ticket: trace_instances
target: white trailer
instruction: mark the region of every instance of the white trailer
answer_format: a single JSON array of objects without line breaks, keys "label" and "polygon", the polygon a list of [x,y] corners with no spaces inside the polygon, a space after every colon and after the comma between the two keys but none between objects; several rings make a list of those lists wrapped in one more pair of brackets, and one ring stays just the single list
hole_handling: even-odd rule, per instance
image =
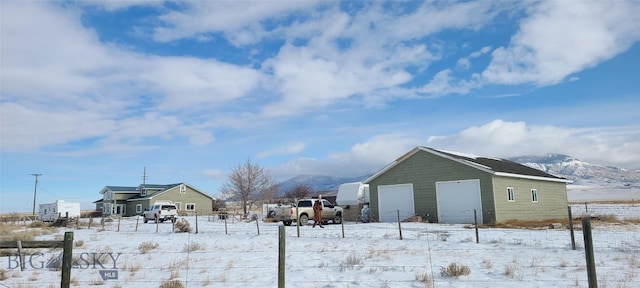
[{"label": "white trailer", "polygon": [[349,205],[358,205],[363,204],[369,201],[369,185],[361,182],[354,182],[350,183],[345,183],[339,186],[336,200],[337,204],[342,206]]},{"label": "white trailer", "polygon": [[58,217],[66,217],[68,212],[68,217],[80,217],[80,203],[68,202],[62,200],[58,200],[53,203],[39,204],[39,220],[46,222],[53,222],[57,221]]}]

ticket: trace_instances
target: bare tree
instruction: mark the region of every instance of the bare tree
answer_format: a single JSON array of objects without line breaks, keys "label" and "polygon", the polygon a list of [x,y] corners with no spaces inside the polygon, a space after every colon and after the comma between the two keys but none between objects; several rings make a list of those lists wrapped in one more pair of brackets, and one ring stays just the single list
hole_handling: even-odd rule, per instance
[{"label": "bare tree", "polygon": [[308,185],[304,184],[300,184],[285,192],[284,196],[285,200],[289,201],[289,202],[293,203],[298,199],[306,198],[308,196],[313,194],[313,192],[312,188]]},{"label": "bare tree", "polygon": [[275,180],[268,171],[253,162],[248,158],[244,164],[240,164],[232,168],[228,181],[224,183],[221,189],[222,194],[227,200],[240,201],[243,208],[243,212],[245,216],[255,202],[259,200],[273,198],[278,189]]}]

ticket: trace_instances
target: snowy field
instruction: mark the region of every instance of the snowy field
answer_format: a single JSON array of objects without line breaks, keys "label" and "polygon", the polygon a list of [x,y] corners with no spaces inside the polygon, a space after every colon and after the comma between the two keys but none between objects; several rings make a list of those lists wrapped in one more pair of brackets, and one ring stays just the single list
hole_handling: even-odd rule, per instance
[{"label": "snowy field", "polygon": [[[295,226],[286,227],[286,261],[285,278],[287,287],[561,287],[588,287],[588,282],[582,231],[575,231],[577,250],[573,250],[568,229],[513,229],[479,228],[480,243],[476,243],[475,230],[464,225],[452,225],[417,223],[401,223],[402,241],[397,223],[347,223],[343,226],[330,224],[323,228],[300,227],[299,238]],[[117,221],[105,223],[104,228],[96,221],[90,229],[59,229],[55,234],[39,236],[38,240],[60,240],[65,231],[73,231],[76,246],[73,251],[76,262],[71,274],[73,287],[158,287],[172,278],[186,287],[278,287],[278,223],[227,221],[204,217],[198,219],[198,234],[195,234],[195,217],[186,217],[194,231],[190,233],[171,233],[172,224],[138,223],[136,232],[136,218],[122,218],[118,229]],[[640,287],[640,223],[630,220],[640,218],[640,204],[590,204],[585,212],[592,214],[620,215],[624,223],[592,222],[598,287]],[[31,251],[27,255],[26,270],[21,272],[15,256],[0,258],[6,279],[0,281],[0,287],[60,287],[60,272],[45,268],[48,260],[60,254],[61,250]],[[468,267],[470,274],[454,277],[442,274],[441,270],[452,263]],[[584,204],[572,207],[575,216],[585,209]],[[102,280],[101,272],[109,272],[112,279]]]}]

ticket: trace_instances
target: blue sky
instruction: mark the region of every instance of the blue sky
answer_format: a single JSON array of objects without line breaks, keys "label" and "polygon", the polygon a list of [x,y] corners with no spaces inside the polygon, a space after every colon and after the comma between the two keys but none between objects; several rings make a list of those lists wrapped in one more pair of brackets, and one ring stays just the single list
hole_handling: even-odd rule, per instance
[{"label": "blue sky", "polygon": [[475,154],[502,157],[563,153],[593,163],[640,170],[640,1],[343,1],[206,1],[184,2],[129,1],[1,1],[0,213],[32,210],[34,173],[40,173],[37,202],[74,201],[89,209],[105,185],[137,186],[141,181],[143,168],[147,166],[149,184],[187,182],[215,197],[231,168],[248,158],[267,169],[279,180],[306,174],[352,177],[373,173],[417,145]]}]

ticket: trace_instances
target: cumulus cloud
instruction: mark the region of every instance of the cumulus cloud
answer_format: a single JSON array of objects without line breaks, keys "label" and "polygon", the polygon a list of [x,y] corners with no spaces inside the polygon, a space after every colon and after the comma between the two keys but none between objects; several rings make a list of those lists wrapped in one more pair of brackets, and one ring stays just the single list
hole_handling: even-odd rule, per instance
[{"label": "cumulus cloud", "polygon": [[531,10],[529,17],[522,21],[518,33],[511,38],[510,46],[497,48],[492,55],[493,59],[482,75],[488,81],[493,83],[510,84],[532,83],[539,85],[548,85],[558,83],[572,74],[594,66],[627,50],[640,39],[640,3],[636,1],[540,1]]},{"label": "cumulus cloud", "polygon": [[[247,68],[226,64],[215,60],[186,57],[157,57],[142,54],[101,42],[94,31],[82,26],[80,10],[69,9],[64,10],[52,2],[3,2],[2,25],[2,115],[2,148],[14,151],[29,150],[87,139],[86,143],[122,146],[134,143],[142,147],[147,140],[171,139],[177,135],[187,135],[193,145],[204,145],[215,140],[208,126],[190,124],[194,109],[209,109],[247,95],[262,81],[260,72]],[[85,148],[92,151],[115,151],[106,147]],[[190,117],[179,117],[185,113]]]}]

